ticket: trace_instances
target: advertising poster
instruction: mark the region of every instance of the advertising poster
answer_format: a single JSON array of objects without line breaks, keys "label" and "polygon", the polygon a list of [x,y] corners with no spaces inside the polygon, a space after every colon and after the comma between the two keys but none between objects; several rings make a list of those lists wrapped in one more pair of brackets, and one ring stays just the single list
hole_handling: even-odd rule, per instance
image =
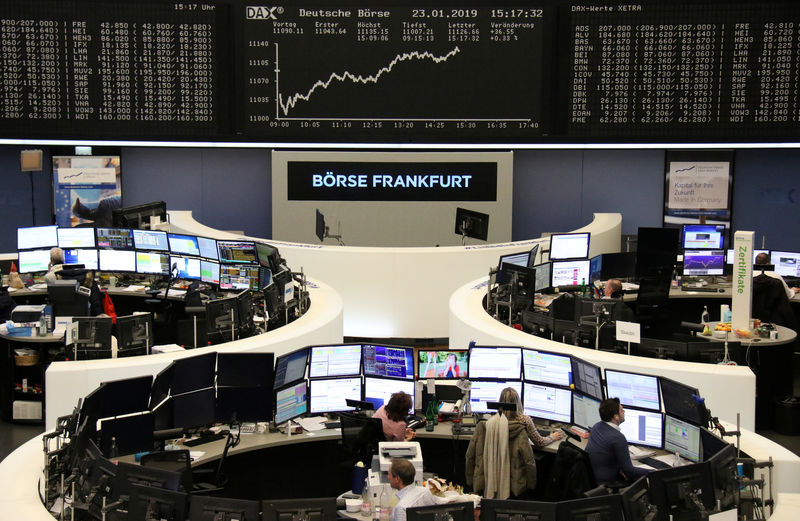
[{"label": "advertising poster", "polygon": [[694,160],[688,153],[668,155],[665,181],[664,212],[664,224],[722,224],[729,227],[731,220],[732,162],[726,154],[698,154]]},{"label": "advertising poster", "polygon": [[112,211],[122,206],[121,191],[120,156],[55,156],[53,160],[53,184],[55,223],[61,227],[89,226],[94,227],[110,227],[112,222]]}]

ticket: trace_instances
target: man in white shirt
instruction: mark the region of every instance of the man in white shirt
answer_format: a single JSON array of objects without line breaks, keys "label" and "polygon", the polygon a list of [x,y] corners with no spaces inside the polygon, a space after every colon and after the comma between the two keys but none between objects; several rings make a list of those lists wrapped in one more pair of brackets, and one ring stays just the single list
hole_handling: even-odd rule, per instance
[{"label": "man in white shirt", "polygon": [[425,506],[429,506],[448,502],[446,499],[435,496],[425,487],[414,485],[415,469],[413,465],[410,461],[400,458],[393,458],[388,473],[388,477],[389,483],[392,488],[397,490],[398,501],[391,514],[391,521],[406,521],[406,509],[410,507]]},{"label": "man in white shirt", "polygon": [[62,270],[64,262],[64,253],[62,249],[57,247],[55,247],[50,250],[50,265],[48,273],[44,277],[46,282],[53,282],[58,279],[58,273]]},{"label": "man in white shirt", "polygon": [[[781,275],[774,271],[763,271],[763,274],[781,281],[784,287],[788,299],[792,299],[797,292],[800,291],[800,288],[791,288],[790,289]],[[771,260],[769,254],[761,252],[755,257],[755,265],[767,265],[771,264]],[[762,274],[757,269],[753,269],[753,277]]]}]

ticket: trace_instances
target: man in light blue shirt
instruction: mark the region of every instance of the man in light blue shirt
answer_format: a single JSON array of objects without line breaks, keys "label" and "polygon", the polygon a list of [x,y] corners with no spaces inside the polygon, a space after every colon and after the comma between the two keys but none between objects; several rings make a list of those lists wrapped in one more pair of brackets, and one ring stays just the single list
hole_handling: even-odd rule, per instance
[{"label": "man in light blue shirt", "polygon": [[393,458],[388,473],[388,477],[389,483],[392,488],[397,490],[398,501],[391,514],[391,521],[406,521],[406,509],[410,507],[425,506],[429,506],[449,502],[444,498],[440,498],[434,495],[425,487],[414,485],[415,469],[412,463],[406,459],[398,458]]}]

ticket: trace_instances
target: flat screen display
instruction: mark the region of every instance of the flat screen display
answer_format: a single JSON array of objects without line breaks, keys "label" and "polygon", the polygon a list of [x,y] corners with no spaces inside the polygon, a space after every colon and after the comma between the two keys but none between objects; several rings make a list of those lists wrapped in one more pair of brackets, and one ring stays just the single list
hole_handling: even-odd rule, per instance
[{"label": "flat screen display", "polygon": [[640,410],[633,408],[625,408],[625,421],[620,424],[620,430],[626,438],[629,444],[640,445],[657,448],[663,448],[663,416],[661,412]]},{"label": "flat screen display", "polygon": [[800,277],[800,252],[790,252],[774,251],[771,252],[771,261],[775,268],[775,272],[783,276]]},{"label": "flat screen display", "polygon": [[362,348],[361,344],[353,344],[349,345],[317,346],[311,347],[311,352],[309,366],[309,377],[313,378],[337,376],[352,376],[360,374],[361,366],[361,352]]},{"label": "flat screen display", "polygon": [[197,237],[198,248],[200,256],[207,259],[217,261],[219,257],[218,256],[217,241],[214,239],[202,237]]},{"label": "flat screen display", "polygon": [[623,372],[605,369],[607,396],[611,398],[619,398],[621,405],[659,411],[661,407],[658,381],[658,377],[634,373]]},{"label": "flat screen display", "polygon": [[40,226],[38,227],[26,227],[17,229],[17,250],[31,249],[50,248],[58,246],[57,226]]},{"label": "flat screen display", "polygon": [[200,260],[195,258],[180,257],[174,256],[170,256],[170,265],[176,265],[178,273],[177,278],[191,280],[200,280],[201,278]]},{"label": "flat screen display", "polygon": [[220,283],[220,264],[212,261],[201,260],[200,265],[201,281],[207,283],[219,285]]},{"label": "flat screen display", "polygon": [[540,264],[533,267],[535,274],[534,292],[540,292],[549,287],[551,283],[551,271],[552,265],[548,262],[546,263]]},{"label": "flat screen display", "polygon": [[725,241],[726,229],[724,225],[683,225],[683,238],[682,245],[685,250],[692,250],[707,249],[722,250],[725,246]]},{"label": "flat screen display", "polygon": [[396,378],[414,379],[414,373],[413,348],[407,347],[389,346],[365,344],[362,346],[363,352],[363,369],[364,375],[380,376]]},{"label": "flat screen display", "polygon": [[170,271],[170,258],[168,254],[163,253],[140,251],[136,251],[136,272],[140,274],[147,274],[168,275]]},{"label": "flat screen display", "polygon": [[470,397],[470,402],[472,413],[483,413],[494,412],[487,407],[487,402],[494,401],[498,401],[502,390],[508,387],[513,387],[522,399],[522,383],[520,380],[510,381],[486,381],[474,380],[471,382]]},{"label": "flat screen display", "polygon": [[566,423],[570,423],[572,418],[572,393],[569,389],[565,389],[526,382],[524,384],[524,394],[523,401],[525,414],[533,417]]},{"label": "flat screen display", "polygon": [[394,393],[402,391],[410,395],[413,404],[409,410],[409,414],[413,414],[414,410],[414,400],[415,390],[413,381],[371,377],[365,375],[364,382],[364,400],[373,404],[375,410],[386,404]]},{"label": "flat screen display", "polygon": [[306,371],[306,367],[308,360],[309,352],[308,348],[304,348],[297,351],[283,355],[278,356],[275,361],[274,382],[274,388],[276,389],[293,382],[305,378]]},{"label": "flat screen display", "polygon": [[200,255],[199,247],[197,237],[193,236],[178,234],[170,234],[168,236],[169,248],[171,253],[185,255],[196,256]]},{"label": "flat screen display", "polygon": [[134,250],[133,234],[131,229],[117,228],[96,228],[96,244],[98,248],[104,248],[120,250]]},{"label": "flat screen display", "polygon": [[590,260],[571,260],[569,261],[562,261],[552,262],[552,269],[551,286],[555,287],[560,286],[578,285],[589,282]]},{"label": "flat screen display", "polygon": [[219,264],[219,281],[220,289],[241,290],[250,289],[254,291],[258,291],[260,282],[258,266],[244,265],[231,265]]},{"label": "flat screen display", "polygon": [[576,392],[572,392],[573,416],[572,423],[578,426],[587,429],[591,429],[597,423],[601,421],[599,411],[600,401]]},{"label": "flat screen display", "polygon": [[169,252],[169,247],[167,233],[163,231],[149,230],[133,229],[134,244],[136,249]]},{"label": "flat screen display", "polygon": [[57,228],[58,243],[58,247],[63,249],[72,248],[95,248],[95,228]]},{"label": "flat screen display", "polygon": [[701,414],[700,396],[698,389],[664,377],[660,377],[661,392],[663,401],[664,411],[667,415],[673,416],[697,425],[703,425],[705,421]]},{"label": "flat screen display", "polygon": [[255,243],[251,241],[228,241],[218,240],[217,244],[219,260],[222,263],[256,263],[257,259]]},{"label": "flat screen display", "polygon": [[310,413],[313,414],[348,411],[354,410],[354,408],[346,405],[346,400],[348,399],[360,401],[362,396],[362,389],[361,376],[356,377],[332,379],[323,379],[311,380],[309,383],[310,393]]},{"label": "flat screen display", "polygon": [[572,361],[573,366],[572,375],[575,389],[584,394],[599,400],[604,399],[601,372],[599,367],[573,356]]},{"label": "flat screen display", "polygon": [[417,374],[419,379],[435,378],[440,379],[449,379],[468,378],[468,351],[444,350],[418,350],[418,359]]},{"label": "flat screen display", "polygon": [[98,255],[98,249],[63,249],[65,264],[83,264],[87,270],[99,270]]},{"label": "flat screen display", "polygon": [[518,347],[473,347],[469,353],[469,374],[471,378],[520,379],[521,371],[521,349]]},{"label": "flat screen display", "polygon": [[590,233],[575,233],[573,234],[555,234],[551,235],[550,246],[549,260],[574,259],[584,259],[588,258]]},{"label": "flat screen display", "polygon": [[30,250],[26,251],[18,251],[19,273],[26,273],[45,272],[49,270],[50,254],[49,250]]},{"label": "flat screen display", "polygon": [[113,249],[101,249],[99,252],[99,267],[100,271],[115,272],[136,272],[136,252],[131,250],[130,251]]},{"label": "flat screen display", "polygon": [[[677,453],[682,457],[695,463],[701,461],[701,440],[700,427],[683,421],[665,414],[664,433],[664,450],[673,453]],[[626,422],[627,420],[627,411],[626,413]]]},{"label": "flat screen display", "polygon": [[504,264],[511,264],[519,266],[527,267],[529,265],[530,251],[522,252],[504,255],[500,257],[498,265],[499,269],[502,270]]},{"label": "flat screen display", "polygon": [[522,349],[523,374],[525,379],[538,382],[552,384],[567,387],[572,384],[572,366],[570,356],[539,351],[531,349]]},{"label": "flat screen display", "polygon": [[276,391],[276,399],[275,420],[277,424],[280,424],[300,416],[308,412],[308,389],[305,380]]},{"label": "flat screen display", "polygon": [[[733,248],[726,251],[725,263],[731,265],[735,263],[735,257]],[[768,255],[770,254],[770,250],[753,250],[753,262],[755,265],[755,259],[759,254],[764,253]],[[773,260],[771,256],[771,261]],[[800,256],[800,254],[796,255]]]},{"label": "flat screen display", "polygon": [[724,274],[725,254],[724,250],[685,250],[683,262],[683,275],[693,276],[716,275],[720,275]]}]

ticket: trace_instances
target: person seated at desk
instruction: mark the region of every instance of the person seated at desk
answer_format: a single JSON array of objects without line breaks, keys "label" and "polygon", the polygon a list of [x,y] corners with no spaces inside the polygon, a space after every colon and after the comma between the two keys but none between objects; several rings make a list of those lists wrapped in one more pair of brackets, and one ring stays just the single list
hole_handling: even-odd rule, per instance
[{"label": "person seated at desk", "polygon": [[625,412],[618,398],[607,398],[601,402],[599,409],[600,421],[593,426],[586,449],[598,484],[609,483],[618,481],[622,478],[628,481],[632,481],[648,473],[648,469],[634,466],[631,462],[627,440],[620,430],[619,425],[625,421]]},{"label": "person seated at desk", "polygon": [[392,521],[406,521],[406,509],[411,507],[426,506],[447,503],[447,499],[438,497],[433,495],[428,488],[416,485],[414,485],[414,480],[416,471],[414,466],[410,461],[400,458],[393,458],[388,471],[388,480],[391,487],[397,491],[398,502],[392,510],[391,517]]},{"label": "person seated at desk", "polygon": [[631,308],[622,301],[623,293],[623,287],[622,282],[618,279],[609,279],[605,282],[603,299],[612,299],[619,300],[620,304],[618,306],[620,310],[620,320],[630,322],[635,322],[635,314]]},{"label": "person seated at desk", "polygon": [[774,271],[770,271],[766,270],[762,271],[757,268],[758,265],[770,265],[771,263],[770,254],[762,252],[757,255],[755,259],[755,263],[756,267],[753,271],[753,276],[755,277],[763,273],[764,275],[781,281],[788,299],[791,300],[796,293],[800,292],[800,288],[796,287],[790,288],[781,275]]},{"label": "person seated at desk", "polygon": [[416,432],[412,429],[407,428],[405,419],[412,405],[412,401],[410,395],[401,391],[392,394],[388,402],[383,405],[374,413],[373,418],[378,418],[382,420],[384,434],[387,441],[408,441],[416,437]]},{"label": "person seated at desk", "polygon": [[48,273],[44,275],[45,282],[55,282],[59,277],[58,275],[63,268],[64,261],[64,253],[62,249],[54,246],[50,251],[50,260]]},{"label": "person seated at desk", "polygon": [[563,433],[559,430],[554,431],[548,436],[542,436],[534,425],[530,416],[523,414],[521,401],[516,390],[510,386],[501,391],[499,399],[500,402],[516,404],[517,408],[515,411],[502,411],[509,422],[509,438],[511,438],[512,424],[518,422],[525,431],[529,439],[535,447],[540,448],[548,445],[563,438]]}]

